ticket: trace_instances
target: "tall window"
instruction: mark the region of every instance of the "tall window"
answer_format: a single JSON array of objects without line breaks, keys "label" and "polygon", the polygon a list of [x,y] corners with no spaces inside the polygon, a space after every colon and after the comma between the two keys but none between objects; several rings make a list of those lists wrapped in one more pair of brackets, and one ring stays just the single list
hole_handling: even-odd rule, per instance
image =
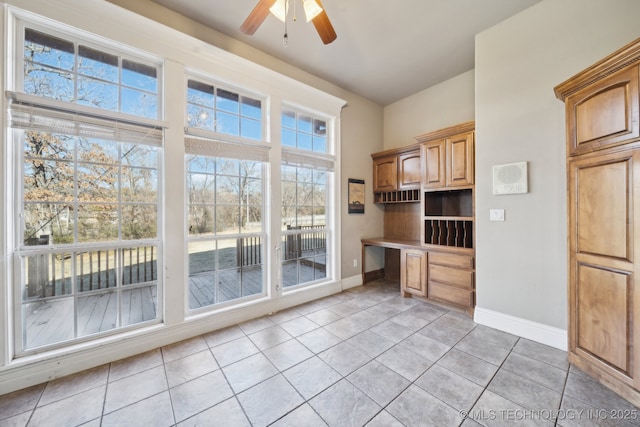
[{"label": "tall window", "polygon": [[265,262],[264,187],[265,165],[268,160],[267,146],[263,142],[263,123],[262,100],[240,94],[197,80],[189,79],[187,91],[187,131],[186,152],[188,223],[188,303],[191,311],[265,293]]},{"label": "tall window", "polygon": [[282,280],[285,288],[321,281],[328,278],[329,245],[332,234],[332,226],[329,206],[330,194],[333,184],[334,157],[330,153],[330,148],[327,143],[327,120],[286,108],[282,112],[282,140],[283,148],[281,217],[283,239]]},{"label": "tall window", "polygon": [[19,78],[18,93],[12,94],[10,101],[10,124],[14,131],[15,148],[23,160],[16,171],[21,197],[15,224],[19,233],[15,247],[20,264],[17,296],[21,309],[16,318],[18,352],[54,345],[158,319],[158,276],[161,247],[159,239],[160,175],[162,131],[147,118],[157,119],[159,112],[158,65],[149,65],[102,48],[26,27],[21,40],[23,74]]}]

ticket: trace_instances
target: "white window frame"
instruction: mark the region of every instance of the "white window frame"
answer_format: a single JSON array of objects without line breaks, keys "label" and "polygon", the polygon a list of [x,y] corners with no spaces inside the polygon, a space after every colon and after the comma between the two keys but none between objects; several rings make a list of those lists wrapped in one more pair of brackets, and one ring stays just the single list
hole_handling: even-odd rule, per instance
[{"label": "white window frame", "polygon": [[[95,108],[101,116],[116,116],[134,117],[139,121],[143,122],[147,121],[162,120],[164,114],[163,109],[164,104],[163,97],[163,79],[164,81],[162,62],[158,58],[140,50],[120,45],[102,38],[86,32],[55,23],[41,23],[35,16],[33,20],[18,18],[15,22],[15,34],[13,40],[14,58],[15,62],[13,71],[14,79],[8,79],[8,89],[18,92],[23,92],[16,89],[24,87],[23,58],[24,32],[27,27],[34,30],[75,43],[86,43],[90,47],[155,68],[158,72],[157,79],[158,83],[157,92],[157,115],[156,119],[141,116],[125,114],[118,111]],[[79,108],[95,109],[81,104],[68,103]],[[37,98],[57,101],[50,98],[39,97]],[[79,76],[78,72],[74,70],[74,75]],[[121,80],[117,87],[121,88]]]},{"label": "white window frame", "polygon": [[[269,132],[269,128],[267,124],[269,98],[263,94],[222,81],[206,76],[202,73],[192,70],[188,70],[185,76],[185,88],[188,88],[188,80],[195,80],[201,83],[211,85],[216,91],[220,89],[228,91],[238,95],[255,99],[261,101],[261,136],[258,140],[221,132],[204,129],[196,127],[190,127],[188,117],[188,100],[185,98],[185,111],[184,113],[185,133],[189,135],[198,136],[215,140],[233,143],[245,143],[259,146],[259,142],[268,142],[267,136]],[[213,106],[214,111],[218,111],[217,106]],[[240,120],[242,115],[238,114]]]},{"label": "white window frame", "polygon": [[[157,200],[154,204],[157,208],[157,237],[153,239],[123,240],[120,231],[117,239],[105,243],[99,242],[78,243],[75,238],[73,244],[62,244],[40,247],[23,246],[23,222],[21,218],[23,204],[24,150],[18,149],[23,131],[18,128],[10,129],[11,124],[7,123],[7,144],[14,160],[7,172],[14,184],[13,194],[15,202],[9,225],[13,237],[8,250],[13,255],[12,276],[13,289],[12,296],[14,335],[11,353],[18,357],[25,356],[92,340],[104,336],[114,335],[156,324],[162,323],[164,314],[163,261],[163,158],[162,142],[157,147]],[[26,278],[23,278],[22,257],[34,255],[49,255],[61,252],[74,253],[78,252],[112,250],[118,251],[151,245],[157,249],[156,304],[156,315],[154,319],[123,326],[118,325],[106,331],[76,337],[77,329],[74,325],[74,338],[25,349],[22,305],[30,303],[23,300],[21,295]],[[130,129],[162,129],[168,126],[162,121],[53,99],[19,92],[6,92],[10,107],[16,113],[26,115],[28,122],[32,110],[44,117],[50,115],[72,124],[74,114],[86,123],[97,123],[99,128],[106,123],[103,130],[108,129],[110,122],[116,133],[110,136],[118,142],[130,143],[144,138],[144,130],[132,140],[119,140],[118,127]],[[80,42],[119,56],[152,66],[157,69],[158,77],[157,110],[159,118],[162,113],[162,82],[163,70],[162,61],[150,55],[134,51],[110,47],[112,43],[80,31],[67,28],[59,24],[45,25],[35,21],[15,19],[15,35],[9,48],[14,54],[13,80],[7,83],[14,89],[23,87],[24,81],[23,65],[24,61],[23,49],[25,28],[29,28],[76,43]],[[71,277],[72,293],[61,298],[74,298],[74,324],[77,325],[77,300],[80,293],[76,288],[75,283],[78,271]],[[119,276],[117,288],[108,288],[103,291],[91,292],[95,294],[117,292],[118,301],[121,293],[138,286],[122,286]],[[76,135],[84,135],[81,126],[75,128]],[[73,233],[77,235],[76,224]],[[76,180],[78,171],[73,173]],[[71,264],[76,264],[75,256]],[[123,271],[119,267],[118,276]]]},{"label": "white window frame", "polygon": [[[185,310],[190,316],[213,311],[223,310],[231,306],[244,304],[265,297],[269,295],[270,259],[268,248],[269,244],[269,220],[270,216],[267,211],[269,193],[268,188],[268,152],[270,147],[260,143],[252,144],[239,144],[232,142],[218,141],[201,137],[187,136],[185,141],[185,184],[187,183],[186,175],[190,173],[187,166],[187,156],[193,155],[211,158],[216,160],[220,159],[256,161],[261,163],[262,219],[262,228],[261,232],[224,234],[215,233],[206,236],[190,235],[188,228],[190,204],[188,200],[189,192],[185,185],[185,247],[187,248],[184,259],[186,275],[185,282]],[[222,240],[237,239],[257,236],[261,239],[262,291],[257,294],[203,306],[196,308],[191,308],[189,303],[190,285],[189,258],[188,248],[191,242],[216,242]],[[251,155],[241,159],[243,153],[247,151]],[[204,133],[192,131],[192,133]],[[224,153],[226,147],[228,152]]]},{"label": "white window frame", "polygon": [[[277,120],[281,120],[284,112],[295,112],[296,116],[300,114],[311,117],[312,121],[318,119],[323,120],[326,124],[326,152],[321,152],[302,149],[281,144],[281,161],[279,167],[286,165],[303,167],[326,172],[326,187],[325,226],[321,229],[326,235],[326,252],[325,256],[326,262],[325,267],[326,277],[285,287],[282,276],[280,277],[283,295],[309,287],[318,286],[338,281],[336,266],[340,263],[337,237],[339,234],[337,217],[339,219],[339,205],[337,197],[339,193],[339,168],[339,161],[335,153],[337,149],[336,132],[336,119],[301,106],[283,102],[281,106],[281,116]],[[281,242],[285,236],[292,236],[303,234],[303,231],[290,230],[282,230],[282,224],[279,224]],[[284,256],[280,257],[278,268],[283,269]],[[282,204],[280,199],[280,209]]]}]

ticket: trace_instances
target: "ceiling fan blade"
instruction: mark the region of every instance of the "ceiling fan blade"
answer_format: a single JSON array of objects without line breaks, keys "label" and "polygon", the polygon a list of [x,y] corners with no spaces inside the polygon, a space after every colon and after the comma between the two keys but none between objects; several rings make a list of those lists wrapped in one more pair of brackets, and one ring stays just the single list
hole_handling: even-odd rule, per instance
[{"label": "ceiling fan blade", "polygon": [[240,28],[242,32],[248,35],[253,35],[258,28],[266,18],[271,10],[269,10],[276,2],[276,0],[260,0],[243,23]]},{"label": "ceiling fan blade", "polygon": [[323,8],[322,12],[315,17],[312,21],[320,37],[324,44],[329,44],[334,41],[338,37],[320,0],[315,1]]}]

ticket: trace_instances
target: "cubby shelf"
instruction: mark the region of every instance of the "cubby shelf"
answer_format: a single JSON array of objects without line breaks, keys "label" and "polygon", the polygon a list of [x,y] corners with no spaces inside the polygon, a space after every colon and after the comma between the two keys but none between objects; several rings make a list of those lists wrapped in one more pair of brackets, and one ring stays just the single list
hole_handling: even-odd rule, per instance
[{"label": "cubby shelf", "polygon": [[437,245],[458,248],[473,248],[473,198],[471,189],[461,189],[457,190],[424,191],[423,202],[423,244],[428,245]]},{"label": "cubby shelf", "polygon": [[392,191],[374,193],[374,203],[399,203],[420,202],[420,193],[421,193],[419,189],[412,189],[408,190]]},{"label": "cubby shelf", "polygon": [[449,218],[445,219],[436,217],[425,217],[424,222],[424,243],[445,246],[461,248],[473,248],[473,221],[469,219],[457,219]]}]

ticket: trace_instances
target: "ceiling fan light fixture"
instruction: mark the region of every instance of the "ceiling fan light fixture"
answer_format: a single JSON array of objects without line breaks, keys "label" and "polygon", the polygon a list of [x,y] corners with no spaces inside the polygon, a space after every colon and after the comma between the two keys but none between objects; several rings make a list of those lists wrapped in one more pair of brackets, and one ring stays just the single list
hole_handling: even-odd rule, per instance
[{"label": "ceiling fan light fixture", "polygon": [[323,11],[323,8],[314,0],[303,0],[303,6],[307,22],[311,21]]},{"label": "ceiling fan light fixture", "polygon": [[285,22],[286,18],[286,13],[288,8],[286,6],[286,2],[288,2],[288,0],[278,0],[270,7],[269,11],[282,22]]},{"label": "ceiling fan light fixture", "polygon": [[[257,4],[241,25],[240,29],[244,34],[253,35],[270,13],[275,16],[284,23],[284,40],[285,46],[287,39],[287,16],[289,13],[290,0],[258,0]],[[318,34],[325,45],[332,43],[337,37],[336,33],[323,7],[321,0],[300,0],[302,4],[307,22],[312,22]],[[293,21],[296,21],[296,14],[295,7],[298,0],[294,0]]]}]

